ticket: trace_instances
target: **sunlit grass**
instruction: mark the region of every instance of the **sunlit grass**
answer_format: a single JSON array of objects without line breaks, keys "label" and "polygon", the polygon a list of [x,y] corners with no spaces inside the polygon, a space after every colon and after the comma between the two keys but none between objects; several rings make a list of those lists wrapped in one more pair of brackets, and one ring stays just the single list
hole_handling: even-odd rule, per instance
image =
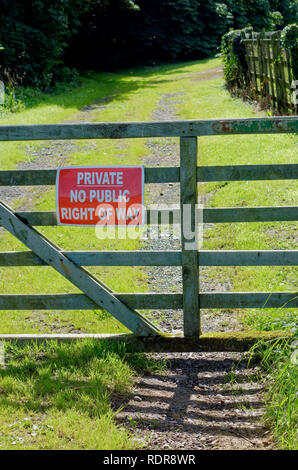
[{"label": "sunlit grass", "polygon": [[251,357],[258,360],[266,374],[265,378],[263,373],[263,380],[266,380],[267,387],[266,400],[266,419],[273,430],[278,447],[287,450],[297,450],[298,446],[298,405],[297,392],[298,374],[297,363],[298,359],[297,340],[297,326],[293,321],[293,337],[282,342],[274,340],[270,342],[259,342],[251,349]]},{"label": "sunlit grass", "polygon": [[[152,113],[165,93],[182,92],[183,99],[174,105],[179,117],[189,119],[206,118],[263,116],[263,112],[258,112],[251,106],[231,97],[224,88],[222,78],[200,81],[200,72],[220,66],[220,59],[167,66],[137,68],[114,73],[90,73],[83,77],[81,86],[57,95],[41,95],[31,96],[28,90],[24,94],[31,108],[7,118],[13,123],[24,123],[29,112],[31,121],[51,122],[52,105],[60,108],[54,115],[55,122],[78,115],[82,107],[95,101],[106,106],[91,112],[92,121],[150,120]],[[272,163],[295,162],[295,137],[291,135],[264,135],[260,136],[212,136],[199,138],[199,164],[210,165]],[[297,183],[290,181],[269,181],[214,183],[199,184],[199,192],[209,195],[206,205],[213,207],[240,207],[282,205],[294,205],[297,198]],[[205,233],[204,249],[295,249],[294,229],[298,226],[293,223],[245,223],[233,225],[232,232],[230,224],[217,224]],[[149,152],[145,139],[115,140],[90,140],[76,142],[67,159],[67,164],[79,165],[94,164],[139,164]],[[291,290],[295,268],[237,268],[209,268],[207,274],[216,281],[227,279],[232,283],[234,291],[266,290]],[[6,281],[2,288],[10,292],[72,292],[76,290],[71,284],[49,268],[9,268],[2,271]],[[140,243],[135,240],[97,240],[94,229],[84,228],[49,227],[40,229],[43,233],[64,249],[93,250],[136,249]],[[89,269],[118,292],[133,291],[144,292],[147,288],[147,280],[142,268],[92,268]],[[55,210],[55,194],[53,189],[34,198],[34,210]],[[84,318],[91,318],[94,312],[50,312],[45,318],[56,317],[69,321],[71,317],[81,318],[84,329]],[[0,246],[3,251],[9,242],[11,249],[23,249],[21,244],[8,235],[1,239]],[[122,326],[112,319],[110,327],[106,315],[104,327],[110,332],[122,330]],[[87,321],[88,325],[101,329],[103,324],[97,320],[103,316],[98,313],[93,321]],[[3,320],[1,328],[5,328],[5,332],[17,322],[11,322],[2,312]],[[35,331],[39,324],[27,323],[29,331]],[[40,118],[40,106],[43,111],[43,119]],[[155,139],[162,146],[163,139]],[[52,328],[52,320],[49,325],[42,328]],[[245,311],[247,318],[251,311]],[[36,276],[37,270],[43,274]],[[14,312],[17,318],[21,313]],[[43,145],[35,142],[34,146]]]},{"label": "sunlit grass", "polygon": [[83,340],[75,344],[60,344],[53,342],[40,346],[31,344],[21,348],[11,345],[5,345],[5,368],[0,368],[0,449],[82,449],[99,450],[132,449],[141,445],[133,440],[133,435],[129,430],[117,427],[114,413],[111,409],[111,400],[116,396],[129,397],[134,375],[141,370],[143,372],[147,370],[162,372],[165,366],[164,361],[151,359],[142,354],[128,354],[123,344],[113,346],[97,341]]}]

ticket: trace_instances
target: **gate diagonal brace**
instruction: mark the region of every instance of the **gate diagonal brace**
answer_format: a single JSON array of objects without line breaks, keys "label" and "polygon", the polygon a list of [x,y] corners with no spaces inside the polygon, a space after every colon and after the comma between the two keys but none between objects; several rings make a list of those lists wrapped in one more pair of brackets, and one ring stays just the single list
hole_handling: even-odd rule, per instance
[{"label": "gate diagonal brace", "polygon": [[161,333],[151,322],[138,312],[132,309],[115,297],[112,291],[94,276],[85,269],[77,265],[68,259],[60,250],[60,249],[35,228],[27,225],[16,214],[9,206],[0,201],[0,225],[2,226],[25,245],[29,248],[44,261],[76,286],[101,308],[107,311],[137,336],[155,336]]}]

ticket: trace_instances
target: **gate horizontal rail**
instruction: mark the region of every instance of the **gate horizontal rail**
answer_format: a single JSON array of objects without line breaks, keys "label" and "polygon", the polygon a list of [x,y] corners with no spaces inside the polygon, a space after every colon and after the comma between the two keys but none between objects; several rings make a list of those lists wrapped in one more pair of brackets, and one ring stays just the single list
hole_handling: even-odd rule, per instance
[{"label": "gate horizontal rail", "polygon": [[[264,207],[218,208],[203,209],[203,223],[229,223],[260,222],[283,221],[296,221],[298,216],[298,208],[294,206],[286,206],[282,207]],[[57,226],[56,212],[48,211],[28,212],[22,211],[15,214],[29,226]],[[181,211],[178,209],[168,211],[164,210],[158,211],[156,210],[146,211],[145,216],[145,224],[150,225],[171,225],[181,217]]]},{"label": "gate horizontal rail", "polygon": [[298,131],[298,125],[296,116],[287,117],[248,118],[244,119],[189,120],[179,121],[145,122],[90,123],[73,124],[18,125],[0,126],[0,140],[4,141],[49,140],[80,139],[111,139],[134,138],[161,137],[191,137],[215,135],[261,134],[289,133]]},{"label": "gate horizontal rail", "polygon": [[[56,213],[52,211],[14,212],[1,202],[0,224],[25,244],[30,251],[0,252],[0,267],[35,266],[52,266],[79,287],[85,293],[51,294],[0,294],[0,310],[44,310],[101,309],[110,304],[113,315],[136,334],[143,337],[144,343],[152,337],[151,348],[163,348],[162,342],[168,343],[164,347],[169,350],[186,350],[200,346],[200,309],[286,308],[296,308],[298,304],[298,292],[199,292],[199,266],[298,266],[298,250],[186,250],[183,235],[181,251],[65,251],[55,246],[33,227],[57,225]],[[235,135],[294,133],[298,132],[298,116],[288,117],[213,120],[113,123],[101,123],[0,126],[0,137],[1,141],[84,139],[112,139],[158,137],[180,137],[180,167],[145,167],[145,183],[179,183],[181,191],[180,209],[160,210],[146,210],[145,223],[149,225],[168,225],[181,223],[184,204],[191,204],[194,208],[197,203],[197,183],[215,181],[298,180],[298,164],[197,166],[197,136]],[[115,293],[85,270],[86,266],[156,266],[182,266],[183,291],[179,293]],[[277,207],[247,207],[203,208],[203,223],[242,223],[298,220],[298,207],[293,206]],[[179,339],[166,337],[135,309],[184,309],[184,337]],[[57,169],[41,170],[10,170],[0,171],[0,186],[50,186],[56,183]],[[222,348],[235,348],[228,341]],[[16,336],[0,334],[1,339]],[[195,214],[192,210],[192,226],[195,220]],[[208,340],[204,339],[204,345],[208,350]],[[23,338],[31,335],[18,335]]]},{"label": "gate horizontal rail", "polygon": [[[229,223],[260,222],[283,221],[296,221],[298,218],[298,207],[294,206],[282,206],[280,207],[263,207],[219,208],[209,208],[203,209],[203,223]],[[22,211],[15,214],[31,226],[53,226],[57,225],[57,221],[56,212],[52,211],[44,211],[30,212]],[[147,210],[145,214],[145,224],[150,225],[171,225],[180,219],[181,213],[179,209],[171,210]],[[1,227],[1,219],[0,222]]]},{"label": "gate horizontal rail", "polygon": [[[79,266],[181,266],[182,260],[181,251],[118,251],[61,251],[62,254]],[[200,250],[198,253],[198,266],[298,266],[298,250],[264,250],[260,251],[252,250],[226,250],[215,251],[207,250]],[[40,258],[33,252],[0,252],[0,266],[47,266],[47,263]]]},{"label": "gate horizontal rail", "polygon": [[[236,309],[251,308],[280,308],[284,306],[288,308],[294,308],[298,307],[298,293],[292,292],[250,292],[220,293],[206,292],[198,295],[201,309],[225,309],[232,308]],[[0,310],[29,310],[33,309],[42,310],[101,310],[102,308],[83,294],[5,294],[0,296]],[[143,310],[160,309],[183,309],[183,295],[174,293],[114,293],[116,298],[131,308]]]},{"label": "gate horizontal rail", "polygon": [[[197,166],[197,182],[235,181],[262,180],[298,179],[298,164],[274,164],[270,165],[242,165],[220,166]],[[30,186],[55,185],[57,172],[56,168],[46,170],[16,170],[0,171],[0,186]],[[145,183],[180,183],[180,167],[145,167]]]}]

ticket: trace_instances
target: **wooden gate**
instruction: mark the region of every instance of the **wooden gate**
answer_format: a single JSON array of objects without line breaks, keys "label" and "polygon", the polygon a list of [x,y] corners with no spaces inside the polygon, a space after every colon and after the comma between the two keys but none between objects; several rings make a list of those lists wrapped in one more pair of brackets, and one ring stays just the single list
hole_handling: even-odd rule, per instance
[{"label": "wooden gate", "polygon": [[[298,306],[298,296],[294,292],[200,293],[198,266],[283,266],[298,265],[298,251],[216,251],[187,249],[182,229],[181,251],[94,251],[90,252],[62,251],[34,227],[56,225],[56,212],[16,212],[0,201],[0,225],[21,241],[31,251],[11,252],[0,252],[0,266],[51,266],[81,290],[83,294],[0,295],[0,310],[105,309],[128,328],[134,334],[126,335],[71,335],[0,335],[1,340],[43,340],[51,338],[67,341],[80,338],[92,337],[127,342],[137,350],[169,351],[224,350],[242,350],[251,345],[255,338],[247,336],[244,341],[225,335],[200,335],[200,309],[253,308],[278,308],[286,304],[292,308]],[[0,140],[7,141],[81,139],[107,139],[165,137],[180,137],[180,167],[145,168],[145,183],[180,183],[180,209],[170,211],[170,224],[178,217],[183,221],[183,207],[187,204],[191,206],[191,226],[194,227],[196,219],[197,182],[298,179],[298,164],[210,166],[197,166],[197,136],[224,135],[260,134],[294,133],[298,131],[298,116],[273,118],[121,123],[101,123],[13,126],[0,126]],[[155,266],[182,266],[183,293],[144,293],[117,294],[81,266]],[[207,208],[203,210],[203,223],[223,223],[289,221],[298,220],[298,207],[243,207],[237,208]],[[184,335],[165,335],[136,309],[184,309]],[[0,186],[55,185],[56,170],[13,170],[0,172]],[[163,223],[162,211],[147,210],[146,223]]]}]

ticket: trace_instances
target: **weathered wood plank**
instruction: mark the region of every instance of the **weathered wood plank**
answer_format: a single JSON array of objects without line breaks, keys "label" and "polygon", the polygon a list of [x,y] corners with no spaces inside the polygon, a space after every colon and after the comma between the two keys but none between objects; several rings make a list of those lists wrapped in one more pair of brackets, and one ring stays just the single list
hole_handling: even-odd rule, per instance
[{"label": "weathered wood plank", "polygon": [[183,300],[184,337],[198,337],[200,332],[199,282],[198,257],[197,247],[198,249],[196,206],[198,198],[197,191],[196,171],[197,161],[197,137],[180,137],[180,194],[181,216],[181,242],[182,246],[181,259],[182,268]]},{"label": "weathered wood plank", "polygon": [[264,67],[262,49],[262,45],[261,40],[263,37],[263,33],[262,31],[258,34],[257,39],[257,49],[258,65],[260,80],[260,90],[261,96],[265,96],[266,94],[266,84],[264,81]]},{"label": "weathered wood plank", "polygon": [[[17,217],[18,217],[23,221],[30,226],[55,226],[57,225],[57,221],[56,212],[52,211],[34,211],[30,212],[26,211],[22,211],[20,212],[16,212]],[[1,225],[1,219],[0,221],[0,227]]]},{"label": "weathered wood plank", "polygon": [[[281,221],[294,221],[298,220],[298,207],[294,206],[284,206],[280,207],[258,207],[224,208],[207,208],[203,209],[203,223],[223,223],[232,222],[236,223],[245,222],[258,222]],[[22,211],[15,214],[30,226],[53,226],[57,225],[56,213],[51,211],[31,212]],[[177,223],[180,217],[180,209],[173,209],[168,212],[164,210],[158,211],[149,209],[146,213],[145,223],[154,225],[159,224],[168,224]]]},{"label": "weathered wood plank", "polygon": [[240,308],[280,308],[284,307],[289,308],[294,308],[298,307],[298,292],[259,292],[257,293],[253,292],[241,293],[207,293],[201,294],[201,308],[216,309],[231,308],[235,309]]},{"label": "weathered wood plank", "polygon": [[298,220],[298,207],[292,206],[286,206],[282,207],[256,207],[226,208],[203,209],[204,223],[226,223],[255,222],[284,221],[294,221]]},{"label": "weathered wood plank", "polygon": [[75,264],[62,254],[56,246],[35,229],[30,227],[23,223],[9,207],[0,202],[0,219],[1,225],[48,264],[54,268],[59,273],[80,289],[91,299],[98,305],[105,309],[118,320],[134,333],[143,335],[158,334],[158,329],[139,313],[128,307],[116,298],[110,289],[87,271]]},{"label": "weathered wood plank", "polygon": [[[220,181],[235,181],[258,180],[298,179],[298,164],[279,164],[275,165],[243,165],[221,166],[198,166],[196,170],[197,178],[197,182]],[[0,186],[23,186],[46,185],[55,185],[57,169],[49,169],[47,170],[12,170],[0,171]],[[174,182],[178,183],[180,180],[180,167],[147,167],[145,170],[145,183],[166,183]]]},{"label": "weathered wood plank", "polygon": [[[55,211],[40,211],[32,212],[22,211],[20,212],[16,212],[17,216],[21,218],[25,223],[31,226],[53,226],[57,225],[57,219]],[[145,223],[149,225],[165,224],[165,225],[169,224],[178,223],[180,220],[180,210],[178,209],[168,210],[148,210],[145,215]],[[1,227],[1,220],[0,225]]]},{"label": "weathered wood plank", "polygon": [[55,185],[56,179],[57,169],[45,169],[43,170],[12,170],[0,171],[0,186],[21,186],[50,185]]},{"label": "weathered wood plank", "polygon": [[[229,308],[233,309],[242,308],[298,308],[298,292],[251,292],[215,293],[200,293],[200,309],[224,309]],[[0,294],[0,310],[100,310],[104,308],[94,302],[84,294]],[[148,310],[149,309],[179,309],[183,308],[183,295],[180,293],[165,293],[161,294],[157,293],[118,293],[114,295],[119,301],[123,302],[132,309]]]},{"label": "weathered wood plank", "polygon": [[[0,186],[25,186],[48,185],[55,185],[56,181],[57,169],[45,169],[43,170],[12,170],[0,171]],[[145,167],[145,183],[156,183],[179,182],[180,167]]]},{"label": "weathered wood plank", "polygon": [[206,166],[197,168],[197,182],[220,181],[236,181],[259,180],[271,180],[294,179],[298,179],[298,164],[280,164],[276,165],[243,165],[221,166]]},{"label": "weathered wood plank", "polygon": [[280,37],[279,32],[274,32],[274,33],[271,37],[272,41],[272,45],[273,57],[276,59],[273,61],[274,71],[275,84],[276,92],[276,101],[277,107],[279,111],[283,108],[283,98],[282,89],[280,85],[281,78],[279,61],[278,59],[280,55]]},{"label": "weathered wood plank", "polygon": [[[66,257],[79,266],[181,266],[181,251],[118,251],[105,252],[103,251],[64,251],[62,252]],[[46,266],[45,262],[32,252],[0,252],[0,266]]]},{"label": "weathered wood plank", "polygon": [[[79,266],[181,266],[181,251],[122,251],[62,251],[63,255]],[[298,250],[265,250],[261,251],[255,250],[223,250],[219,251],[205,250],[199,250],[198,265],[203,266],[298,266]],[[32,252],[21,252],[0,252],[0,266],[46,266],[47,264]]]},{"label": "weathered wood plank", "polygon": [[[122,251],[109,252],[97,251],[99,252],[64,252],[66,256],[78,265],[87,266],[181,266],[181,251]],[[0,264],[1,262],[1,253],[0,255]]]},{"label": "weathered wood plank", "polygon": [[[84,294],[35,294],[21,295],[5,294],[0,296],[0,310],[78,310],[100,310],[104,308],[94,302]],[[115,298],[124,303],[130,308],[146,310],[151,309],[181,309],[183,305],[183,299],[182,294],[146,294],[118,294],[114,294]]]},{"label": "weathered wood plank", "polygon": [[145,167],[145,183],[169,183],[174,182],[178,183],[180,180],[180,168],[178,167]]},{"label": "weathered wood plank", "polygon": [[204,335],[194,339],[187,338],[177,335],[173,335],[166,337],[136,337],[135,335],[119,334],[110,335],[104,334],[0,334],[0,341],[11,342],[22,345],[29,342],[40,343],[47,342],[53,340],[59,342],[70,342],[81,341],[85,339],[92,340],[102,341],[115,344],[116,343],[125,344],[129,351],[138,352],[220,352],[241,352],[248,351],[256,342],[269,340],[282,341],[290,337],[288,333],[275,331],[277,332],[233,332],[229,335],[212,334]]},{"label": "weathered wood plank", "polygon": [[258,95],[259,91],[259,87],[260,88],[258,83],[257,76],[256,59],[254,52],[255,45],[255,41],[256,40],[252,39],[251,46],[252,54],[253,70],[254,76],[254,80],[256,88],[256,92]]},{"label": "weathered wood plank", "polygon": [[268,61],[269,74],[270,84],[270,96],[271,104],[274,108],[274,106],[276,102],[276,94],[274,88],[274,78],[273,61],[273,57],[271,60],[271,52],[272,50],[271,39],[266,41],[265,46],[267,51]]},{"label": "weathered wood plank", "polygon": [[199,253],[198,264],[202,266],[298,266],[298,250],[261,250],[263,251],[255,250],[237,250],[215,251],[204,250]]},{"label": "weathered wood plank", "polygon": [[0,140],[4,141],[37,140],[91,139],[102,139],[106,138],[110,139],[158,137],[201,136],[205,135],[252,134],[285,133],[298,131],[298,120],[297,116],[279,116],[275,117],[237,119],[198,120],[151,122],[128,122],[106,123],[62,124],[26,125],[4,125],[0,126]]}]

